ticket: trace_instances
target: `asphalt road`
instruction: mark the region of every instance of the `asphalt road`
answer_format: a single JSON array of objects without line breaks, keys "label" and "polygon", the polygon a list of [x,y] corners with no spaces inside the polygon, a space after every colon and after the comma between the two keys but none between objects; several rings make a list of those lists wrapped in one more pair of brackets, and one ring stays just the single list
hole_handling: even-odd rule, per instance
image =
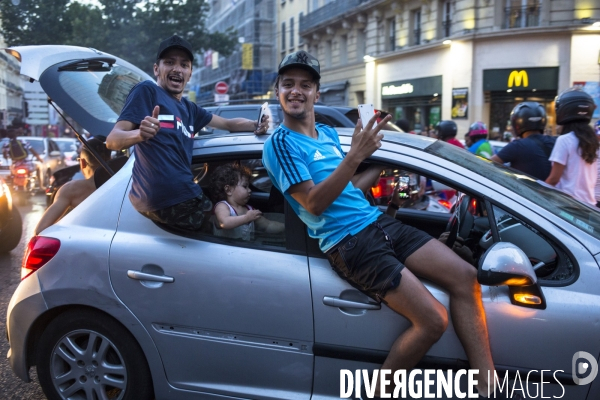
[{"label": "asphalt road", "polygon": [[16,377],[9,365],[6,355],[9,348],[5,333],[6,313],[9,301],[20,281],[20,267],[24,250],[35,227],[45,209],[45,196],[41,194],[31,198],[27,205],[23,205],[18,207],[23,219],[23,234],[19,245],[9,253],[0,255],[0,399],[29,400],[46,399],[38,382],[35,367],[30,370],[31,383],[26,383]]}]

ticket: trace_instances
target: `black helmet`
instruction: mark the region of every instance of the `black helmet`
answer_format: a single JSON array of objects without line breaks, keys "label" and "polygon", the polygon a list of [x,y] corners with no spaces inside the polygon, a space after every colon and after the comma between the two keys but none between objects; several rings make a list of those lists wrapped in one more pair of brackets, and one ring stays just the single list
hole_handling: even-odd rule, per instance
[{"label": "black helmet", "polygon": [[557,96],[555,100],[556,120],[557,124],[563,125],[570,122],[582,121],[588,123],[590,122],[595,108],[594,102],[591,96],[585,92],[577,88],[571,88],[564,91]]},{"label": "black helmet", "polygon": [[443,140],[449,138],[457,136],[457,126],[455,122],[448,120],[444,120],[440,121],[436,124],[435,130],[437,135],[439,139]]},{"label": "black helmet", "polygon": [[477,121],[479,122],[475,122],[470,126],[468,131],[466,135],[467,136],[471,138],[486,137],[488,133],[487,127],[483,122]]},{"label": "black helmet", "polygon": [[543,106],[536,102],[522,102],[513,109],[510,115],[511,124],[516,135],[521,136],[524,132],[531,131],[543,131],[546,125],[546,113]]}]

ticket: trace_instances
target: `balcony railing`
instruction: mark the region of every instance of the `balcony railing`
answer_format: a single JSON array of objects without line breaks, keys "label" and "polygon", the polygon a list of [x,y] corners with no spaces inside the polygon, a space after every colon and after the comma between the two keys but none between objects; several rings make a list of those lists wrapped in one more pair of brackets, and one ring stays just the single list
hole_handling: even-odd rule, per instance
[{"label": "balcony railing", "polygon": [[535,26],[539,26],[540,20],[540,5],[538,4],[528,6],[520,7],[510,7],[505,9],[505,28],[522,28]]},{"label": "balcony railing", "polygon": [[320,25],[320,24],[333,19],[338,16],[346,13],[363,3],[364,3],[370,0],[336,0],[329,3],[306,15],[300,15],[299,32],[301,33],[316,26]]}]

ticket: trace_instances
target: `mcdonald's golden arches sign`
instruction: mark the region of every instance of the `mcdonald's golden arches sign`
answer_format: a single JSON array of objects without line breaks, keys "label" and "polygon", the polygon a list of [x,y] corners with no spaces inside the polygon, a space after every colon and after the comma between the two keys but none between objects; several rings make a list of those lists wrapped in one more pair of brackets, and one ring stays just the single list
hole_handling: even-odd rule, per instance
[{"label": "mcdonald's golden arches sign", "polygon": [[538,68],[516,67],[508,69],[492,69],[483,71],[483,83],[484,91],[505,91],[511,89],[515,91],[550,90],[557,90],[558,86],[558,77],[559,67],[546,67]]}]

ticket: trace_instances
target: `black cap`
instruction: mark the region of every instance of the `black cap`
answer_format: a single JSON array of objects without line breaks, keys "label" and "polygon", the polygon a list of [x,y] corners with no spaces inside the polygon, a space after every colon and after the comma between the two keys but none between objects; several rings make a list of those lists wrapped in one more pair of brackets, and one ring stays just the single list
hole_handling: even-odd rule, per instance
[{"label": "black cap", "polygon": [[320,65],[318,60],[313,56],[305,51],[298,51],[293,53],[286,55],[279,65],[278,72],[280,75],[286,70],[293,67],[301,68],[306,70],[312,73],[317,79],[321,79],[320,70]]},{"label": "black cap", "polygon": [[178,48],[183,50],[187,53],[193,63],[193,59],[194,60],[192,47],[190,43],[177,35],[174,35],[169,38],[163,41],[160,45],[158,49],[157,56],[157,60],[160,59],[164,52],[172,48]]}]

